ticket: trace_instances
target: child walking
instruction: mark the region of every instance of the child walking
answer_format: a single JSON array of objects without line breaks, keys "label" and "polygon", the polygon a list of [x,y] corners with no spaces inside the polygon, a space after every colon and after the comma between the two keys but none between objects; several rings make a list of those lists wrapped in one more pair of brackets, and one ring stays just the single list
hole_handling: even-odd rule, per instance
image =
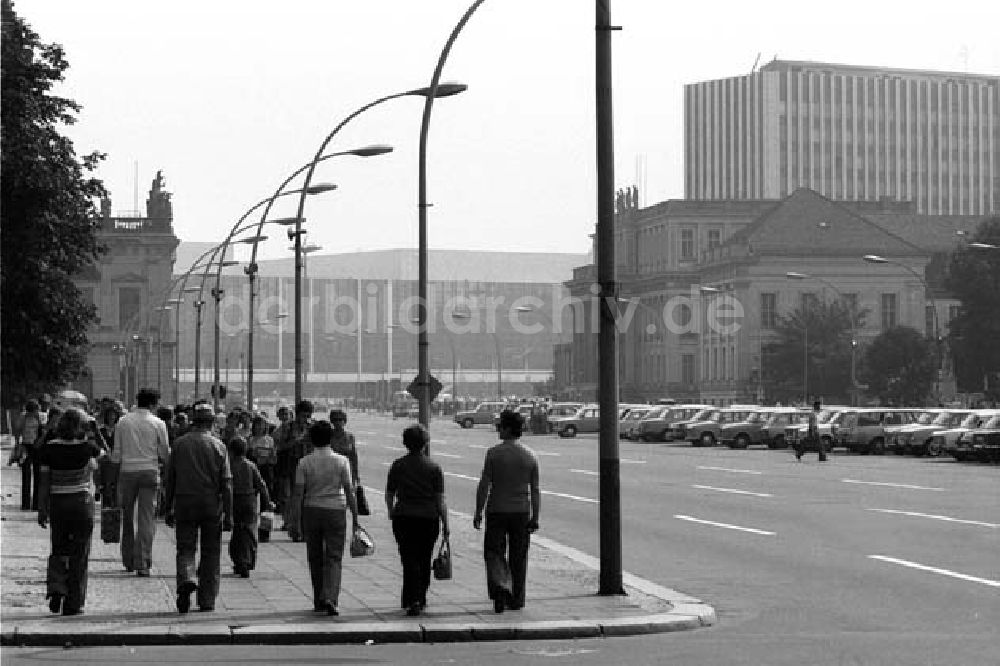
[{"label": "child walking", "polygon": [[[229,546],[229,552],[235,573],[244,578],[249,577],[249,573],[255,566],[258,541],[258,526],[260,511],[273,510],[269,491],[255,464],[246,458],[247,442],[242,436],[236,436],[231,439],[229,444],[233,489],[233,531]],[[260,502],[258,511],[258,495]]]}]

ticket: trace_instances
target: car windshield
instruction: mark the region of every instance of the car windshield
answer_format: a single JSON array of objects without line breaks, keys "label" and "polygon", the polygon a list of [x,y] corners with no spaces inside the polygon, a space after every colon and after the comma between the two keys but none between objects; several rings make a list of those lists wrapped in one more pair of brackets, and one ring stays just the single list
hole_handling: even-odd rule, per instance
[{"label": "car windshield", "polygon": [[991,416],[983,425],[979,426],[984,429],[991,428],[996,428],[1000,427],[1000,415]]},{"label": "car windshield", "polygon": [[746,421],[748,417],[753,412],[740,411],[735,412],[725,412],[721,413],[720,420],[726,423],[740,423]]},{"label": "car windshield", "polygon": [[708,409],[703,409],[698,411],[690,417],[691,420],[698,421],[709,419],[714,410]]},{"label": "car windshield", "polygon": [[752,423],[763,423],[767,421],[769,414],[766,412],[754,412],[748,417],[747,422]]},{"label": "car windshield", "polygon": [[626,418],[629,420],[638,420],[642,418],[646,415],[649,410],[643,409],[634,409],[629,412]]},{"label": "car windshield", "polygon": [[918,418],[915,423],[922,425],[926,425],[931,424],[934,420],[939,414],[936,412],[923,412]]},{"label": "car windshield", "polygon": [[959,425],[959,427],[969,429],[977,427],[980,421],[983,417],[974,413],[966,415]]},{"label": "car windshield", "polygon": [[835,417],[842,412],[830,410],[822,412],[821,413],[818,418],[818,423],[825,424],[831,422]]},{"label": "car windshield", "polygon": [[951,425],[955,422],[956,419],[960,418],[960,414],[950,413],[942,413],[937,416],[934,420],[932,425],[942,425],[946,426]]},{"label": "car windshield", "polygon": [[654,418],[658,418],[667,411],[667,407],[654,407],[647,412],[643,418],[647,418],[651,419]]}]

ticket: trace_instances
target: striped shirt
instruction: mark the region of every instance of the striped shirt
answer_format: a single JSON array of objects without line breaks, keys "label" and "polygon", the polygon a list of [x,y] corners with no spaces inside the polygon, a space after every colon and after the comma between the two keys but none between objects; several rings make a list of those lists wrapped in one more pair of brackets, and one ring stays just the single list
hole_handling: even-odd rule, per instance
[{"label": "striped shirt", "polygon": [[78,440],[53,439],[47,442],[38,450],[38,460],[42,467],[50,471],[50,494],[90,493],[93,489],[93,475],[98,466],[96,459],[103,455],[102,449],[94,442],[86,439]]}]

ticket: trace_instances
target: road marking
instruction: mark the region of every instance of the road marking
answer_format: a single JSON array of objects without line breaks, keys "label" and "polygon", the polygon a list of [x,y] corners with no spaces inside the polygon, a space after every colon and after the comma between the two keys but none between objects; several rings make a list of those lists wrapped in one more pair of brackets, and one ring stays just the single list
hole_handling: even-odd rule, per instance
[{"label": "road marking", "polygon": [[374,431],[370,431],[364,430],[366,431],[358,431],[362,433],[362,434],[373,435],[377,434],[378,433]]},{"label": "road marking", "polygon": [[383,436],[389,438],[395,438],[399,436],[396,434],[388,433],[384,433]]},{"label": "road marking", "polygon": [[760,493],[742,490],[700,485],[692,485],[693,488],[738,494],[749,495],[760,497],[773,497],[773,494],[764,493]]},{"label": "road marking", "polygon": [[393,451],[398,451],[402,452],[408,450],[403,447],[383,446],[383,448]]},{"label": "road marking", "polygon": [[645,464],[648,462],[645,460],[627,459],[623,458],[619,460],[621,463],[630,464]]},{"label": "road marking", "polygon": [[446,453],[440,452],[434,452],[432,456],[438,457],[455,458],[459,459],[463,457],[463,456],[455,454]]},{"label": "road marking", "polygon": [[877,482],[847,479],[843,479],[840,481],[847,483],[861,484],[881,486],[894,487],[910,489],[928,490],[933,491],[944,491],[945,489],[941,488],[918,486],[920,485],[903,484],[884,482]]},{"label": "road marking", "polygon": [[537,456],[541,456],[558,457],[562,454],[555,452],[534,451]]},{"label": "road marking", "polygon": [[432,439],[431,442],[433,444],[447,444],[449,440],[439,439]]},{"label": "road marking", "polygon": [[599,473],[594,471],[589,470],[575,469],[570,469],[571,472],[595,476],[599,476]]},{"label": "road marking", "polygon": [[1000,581],[991,580],[968,575],[940,568],[928,566],[900,559],[878,555],[868,555],[869,559],[873,559],[896,564],[919,570],[926,571],[969,581],[984,584],[993,587],[1000,587]]},{"label": "road marking", "polygon": [[[598,504],[600,502],[594,499],[546,490],[540,490],[541,494],[573,500],[588,503]],[[444,472],[444,475],[467,480],[473,481],[478,483],[480,479],[476,477],[449,472]]]},{"label": "road marking", "polygon": [[899,510],[881,509],[874,509],[870,508],[866,510],[872,511],[917,517],[922,517],[956,523],[974,525],[996,529],[1000,528],[1000,524],[971,520],[959,519],[947,516]]},{"label": "road marking", "polygon": [[675,518],[692,522],[729,529],[748,532],[756,534],[773,536],[777,533],[768,531],[716,522],[699,519],[684,515],[675,515]]},{"label": "road marking", "polygon": [[490,447],[483,445],[473,444],[468,446],[470,447],[468,448],[481,449],[486,449],[490,448]]},{"label": "road marking", "polygon": [[754,474],[759,475],[763,472],[758,471],[743,469],[738,469],[718,467],[708,466],[698,466],[697,469],[709,470],[718,471],[723,471],[737,473]]}]

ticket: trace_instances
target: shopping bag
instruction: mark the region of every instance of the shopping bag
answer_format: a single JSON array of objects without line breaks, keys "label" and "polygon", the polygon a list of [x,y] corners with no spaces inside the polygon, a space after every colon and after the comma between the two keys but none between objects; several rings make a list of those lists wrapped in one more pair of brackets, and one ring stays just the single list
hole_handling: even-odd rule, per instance
[{"label": "shopping bag", "polygon": [[271,533],[273,526],[273,513],[269,511],[265,511],[260,514],[260,518],[258,526],[258,541],[261,543],[269,542]]},{"label": "shopping bag", "polygon": [[122,509],[119,507],[102,507],[101,512],[101,537],[103,542],[108,543],[119,543],[121,538],[122,526]]},{"label": "shopping bag", "polygon": [[371,512],[363,487],[359,484],[356,488],[357,509],[360,516],[369,516]]},{"label": "shopping bag", "polygon": [[452,562],[450,544],[448,537],[444,537],[439,548],[438,553],[432,563],[432,569],[435,580],[450,580],[452,577]]},{"label": "shopping bag", "polygon": [[372,555],[375,551],[375,544],[370,534],[362,526],[356,526],[352,538],[350,546],[350,553],[352,557],[360,557]]}]

